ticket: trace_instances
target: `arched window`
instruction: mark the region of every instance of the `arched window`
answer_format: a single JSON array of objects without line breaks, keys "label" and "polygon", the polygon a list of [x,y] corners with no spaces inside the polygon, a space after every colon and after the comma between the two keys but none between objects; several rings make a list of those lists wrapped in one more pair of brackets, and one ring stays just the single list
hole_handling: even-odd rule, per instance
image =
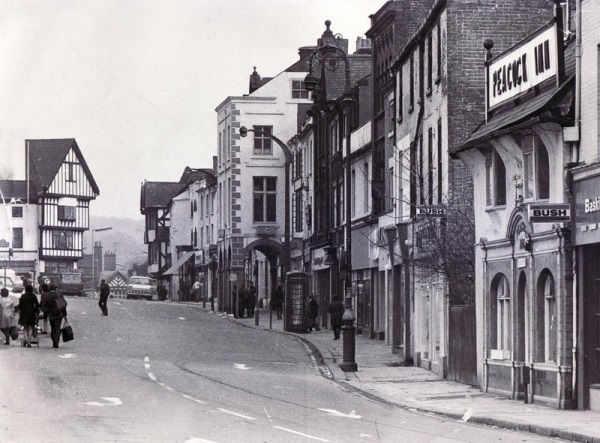
[{"label": "arched window", "polygon": [[536,318],[536,332],[537,330],[535,352],[536,361],[553,362],[557,362],[557,321],[556,296],[554,279],[550,271],[546,269],[540,275],[537,286],[536,309],[537,313]]},{"label": "arched window", "polygon": [[[510,351],[512,347],[512,320],[510,290],[508,280],[504,274],[498,274],[492,281],[490,296],[489,328],[488,332],[490,339],[490,348]],[[510,353],[505,357],[510,359]]]},{"label": "arched window", "polygon": [[506,205],[506,171],[504,163],[498,153],[494,149],[490,148],[486,150],[486,206],[501,206]]},{"label": "arched window", "polygon": [[528,200],[535,199],[546,200],[550,198],[550,168],[548,151],[540,137],[534,134],[522,136],[521,145],[523,152],[524,193],[524,198]]}]

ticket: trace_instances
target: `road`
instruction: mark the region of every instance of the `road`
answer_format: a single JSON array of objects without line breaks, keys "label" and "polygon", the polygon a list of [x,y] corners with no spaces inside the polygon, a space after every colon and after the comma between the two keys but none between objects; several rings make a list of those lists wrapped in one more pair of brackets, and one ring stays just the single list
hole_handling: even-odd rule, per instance
[{"label": "road", "polygon": [[53,350],[49,337],[43,335],[39,348],[21,348],[18,342],[0,349],[0,442],[379,442],[526,441],[551,441],[538,436],[453,421],[445,418],[403,410],[370,400],[321,375],[309,350],[302,342],[287,334],[249,328],[196,307],[171,303],[119,300],[109,300],[109,317],[101,316],[96,299],[68,298],[69,320],[75,331],[75,340]]}]

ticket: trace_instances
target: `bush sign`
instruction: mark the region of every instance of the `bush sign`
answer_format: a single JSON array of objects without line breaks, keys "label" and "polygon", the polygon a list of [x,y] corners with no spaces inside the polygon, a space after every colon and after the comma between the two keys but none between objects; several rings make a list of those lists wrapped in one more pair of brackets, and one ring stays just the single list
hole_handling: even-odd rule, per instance
[{"label": "bush sign", "polygon": [[570,204],[537,204],[529,206],[529,218],[530,222],[548,223],[557,222],[563,222],[570,221]]}]

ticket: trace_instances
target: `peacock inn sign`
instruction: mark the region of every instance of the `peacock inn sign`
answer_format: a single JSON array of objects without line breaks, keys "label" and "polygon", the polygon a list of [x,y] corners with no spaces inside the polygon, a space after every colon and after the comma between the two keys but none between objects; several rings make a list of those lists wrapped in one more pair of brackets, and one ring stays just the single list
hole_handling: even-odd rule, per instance
[{"label": "peacock inn sign", "polygon": [[557,40],[557,28],[555,23],[533,35],[528,39],[520,43],[487,63],[487,89],[488,109],[492,108],[514,98],[556,75],[558,71]]}]

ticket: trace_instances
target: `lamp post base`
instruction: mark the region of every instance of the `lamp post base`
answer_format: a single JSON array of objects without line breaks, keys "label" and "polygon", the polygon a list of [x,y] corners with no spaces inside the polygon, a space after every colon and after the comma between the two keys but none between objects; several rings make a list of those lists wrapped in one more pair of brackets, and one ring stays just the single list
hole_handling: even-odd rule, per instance
[{"label": "lamp post base", "polygon": [[355,359],[355,337],[356,327],[354,327],[353,322],[345,322],[344,326],[342,326],[343,346],[343,354],[342,363],[338,366],[345,372],[356,372],[358,368]]}]

